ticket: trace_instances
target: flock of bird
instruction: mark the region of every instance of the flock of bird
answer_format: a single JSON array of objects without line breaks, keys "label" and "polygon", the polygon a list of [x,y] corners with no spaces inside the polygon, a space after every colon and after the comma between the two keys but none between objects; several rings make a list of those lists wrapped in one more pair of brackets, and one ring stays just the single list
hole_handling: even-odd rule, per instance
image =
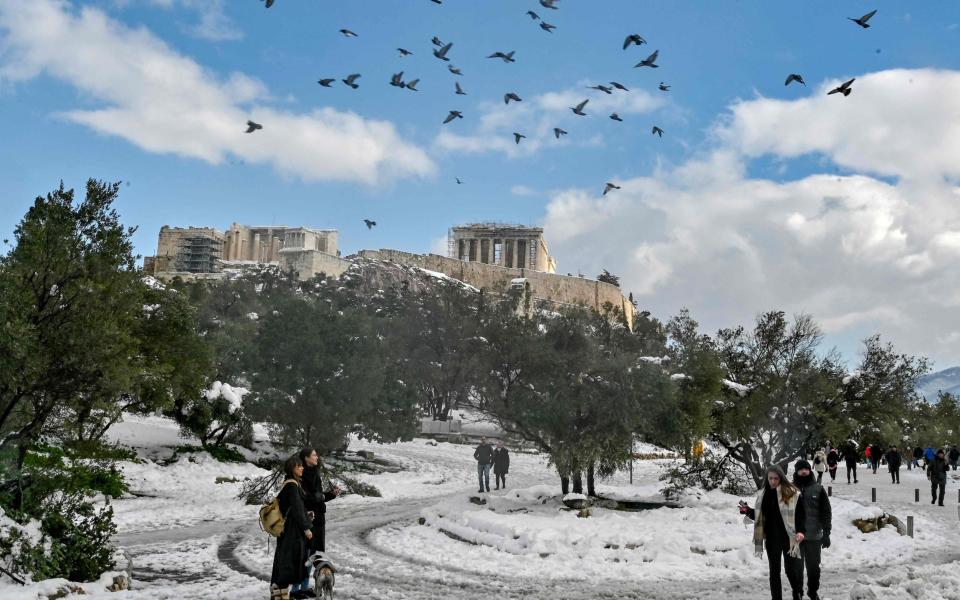
[{"label": "flock of bird", "polygon": [[[434,57],[446,63],[448,71],[456,76],[463,76],[462,70],[451,64],[449,54],[454,45],[435,36],[430,40],[433,46],[432,53]],[[419,78],[404,81],[404,71],[392,74],[389,84],[400,89],[418,91]],[[610,81],[608,85],[598,84],[588,88],[610,95],[620,92],[629,93],[629,89],[619,82]],[[658,69],[659,50],[655,50],[633,67]],[[626,36],[622,45],[624,52],[634,45],[640,47],[648,43],[641,35],[634,33]],[[528,10],[525,14],[538,23],[540,28],[551,34],[557,27],[547,22],[534,10]],[[508,52],[496,51],[489,55],[487,59],[500,59],[504,64],[516,63],[514,50]],[[851,79],[828,91],[828,95],[837,94],[850,96],[855,79]],[[873,10],[859,18],[847,17],[863,29],[871,28],[869,22],[878,11]],[[356,82],[363,76],[354,72],[341,80],[343,84],[355,90],[361,86]],[[585,117],[590,113],[584,112],[591,99],[585,99],[570,109],[574,115]],[[447,125],[457,120],[466,118],[460,110],[450,110],[441,123]],[[791,83],[806,85],[801,74],[790,73],[783,84],[788,87]],[[512,102],[522,102],[522,98],[515,92],[507,91],[502,98],[507,106]],[[537,0],[544,9],[558,10],[558,0]],[[246,133],[252,133],[264,128],[261,124],[248,120]],[[330,88],[337,82],[336,78],[324,78],[317,81],[320,86]],[[341,28],[338,33],[348,38],[359,38],[358,34],[347,28]],[[459,96],[467,95],[459,81],[454,80],[454,93]],[[651,134],[662,138],[665,132],[659,125],[652,125]],[[602,195],[621,188],[609,181],[605,185]],[[569,133],[563,129],[556,126],[553,130],[556,140]],[[513,132],[514,142],[519,145],[527,136],[520,132]],[[397,50],[401,58],[412,56],[413,52],[400,46]],[[657,85],[660,92],[669,92],[671,86],[662,81]],[[608,116],[612,121],[623,122],[622,118],[616,111]],[[375,221],[364,219],[364,224],[370,229],[377,225]],[[271,8],[276,0],[263,0],[266,8]],[[442,5],[444,0],[430,0],[433,4]],[[464,182],[456,178],[457,185]]]}]

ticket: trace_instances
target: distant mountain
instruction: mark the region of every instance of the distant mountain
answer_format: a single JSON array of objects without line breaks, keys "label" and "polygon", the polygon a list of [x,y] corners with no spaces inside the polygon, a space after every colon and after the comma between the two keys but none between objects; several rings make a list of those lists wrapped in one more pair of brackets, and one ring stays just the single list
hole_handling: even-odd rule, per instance
[{"label": "distant mountain", "polygon": [[938,391],[944,391],[956,396],[960,396],[960,367],[952,367],[944,370],[926,375],[919,379],[917,387],[917,391],[929,401],[932,402],[936,400]]}]

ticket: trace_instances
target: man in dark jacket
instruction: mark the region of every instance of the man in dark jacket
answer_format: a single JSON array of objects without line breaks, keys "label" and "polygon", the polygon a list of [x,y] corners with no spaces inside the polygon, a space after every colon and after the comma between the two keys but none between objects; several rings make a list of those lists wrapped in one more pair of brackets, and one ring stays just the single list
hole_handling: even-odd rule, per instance
[{"label": "man in dark jacket", "polygon": [[794,483],[800,491],[801,495],[798,505],[797,515],[803,517],[802,527],[798,522],[797,531],[803,530],[805,538],[800,545],[807,573],[808,597],[812,600],[819,600],[819,594],[821,567],[821,549],[831,547],[830,535],[832,528],[832,513],[828,495],[820,484],[816,482],[809,463],[805,460],[799,460],[795,466]]},{"label": "man in dark jacket", "polygon": [[490,492],[489,483],[489,479],[490,471],[493,459],[493,449],[488,442],[486,437],[481,437],[480,445],[475,449],[474,457],[477,461],[478,465],[479,493]]},{"label": "man in dark jacket", "polygon": [[871,463],[872,469],[874,474],[876,474],[879,466],[884,455],[884,450],[880,444],[874,444],[871,448]]},{"label": "man in dark jacket", "polygon": [[960,451],[955,444],[950,450],[948,456],[950,465],[952,470],[956,471],[958,467],[958,462],[960,462]]},{"label": "man in dark jacket", "polygon": [[902,458],[897,448],[894,446],[886,453],[885,457],[890,474],[892,479],[892,483],[896,484],[900,484],[899,470],[902,462]]},{"label": "man in dark jacket", "polygon": [[931,483],[932,498],[931,503],[932,504],[938,501],[939,506],[944,506],[945,489],[947,478],[948,464],[946,460],[944,450],[940,448],[937,452],[934,460],[929,463],[927,467],[927,476]]},{"label": "man in dark jacket", "polygon": [[854,441],[848,442],[843,451],[843,456],[845,461],[848,484],[851,484],[851,471],[853,476],[853,483],[858,483],[856,470],[858,461],[858,452]]},{"label": "man in dark jacket", "polygon": [[493,452],[493,469],[495,477],[495,490],[501,489],[501,482],[503,489],[506,489],[505,476],[508,473],[510,460],[508,451],[503,444],[502,440],[498,440],[497,445]]}]

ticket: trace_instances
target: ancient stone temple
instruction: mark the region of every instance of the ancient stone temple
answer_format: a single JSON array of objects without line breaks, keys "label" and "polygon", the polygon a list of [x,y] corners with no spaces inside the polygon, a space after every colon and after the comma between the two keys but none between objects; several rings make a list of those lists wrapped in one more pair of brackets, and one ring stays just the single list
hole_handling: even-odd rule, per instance
[{"label": "ancient stone temple", "polygon": [[448,256],[459,260],[552,273],[556,272],[556,262],[549,252],[542,228],[494,223],[479,223],[452,227],[448,234]]}]

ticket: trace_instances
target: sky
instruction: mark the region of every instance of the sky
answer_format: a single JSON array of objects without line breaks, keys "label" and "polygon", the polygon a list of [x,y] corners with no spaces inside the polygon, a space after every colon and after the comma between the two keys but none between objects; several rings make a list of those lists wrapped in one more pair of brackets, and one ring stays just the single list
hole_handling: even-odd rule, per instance
[{"label": "sky", "polygon": [[[533,0],[277,0],[271,9],[254,0],[0,0],[0,233],[8,239],[33,198],[59,186],[82,188],[87,178],[124,182],[117,206],[142,256],[154,254],[159,226],[299,225],[338,229],[344,255],[369,247],[444,253],[447,228],[466,222],[493,221],[542,226],[560,272],[594,276],[604,269],[618,275],[642,308],[665,320],[686,306],[706,331],[745,324],[767,309],[814,315],[830,344],[855,362],[862,338],[877,332],[903,352],[931,357],[937,369],[960,364],[960,36],[960,4],[952,2],[844,1],[638,2],[634,0],[559,0],[554,11]],[[432,37],[453,43],[447,64],[432,55]],[[389,86],[390,75],[402,71],[404,80],[419,79],[418,92]],[[630,89],[609,94],[588,87],[612,81]],[[878,9],[867,30],[847,19]],[[849,97],[825,92],[856,77]],[[648,44],[622,49],[627,34],[640,34]],[[496,51],[515,51],[513,64],[485,57]],[[657,69],[633,66],[658,49]],[[356,91],[338,82],[351,73],[361,73]],[[789,73],[801,73],[807,85],[783,85]],[[247,119],[263,124],[262,131],[244,134]],[[465,118],[441,124],[450,110],[460,110]],[[545,32],[526,10],[557,27]],[[587,98],[586,117],[569,109]],[[321,78],[337,78],[331,89],[317,85]],[[507,91],[523,99],[505,106]],[[603,197],[606,182],[621,186]],[[554,126],[569,132],[555,140]],[[513,132],[528,136],[515,145]],[[467,95],[454,94],[456,80]]]}]

